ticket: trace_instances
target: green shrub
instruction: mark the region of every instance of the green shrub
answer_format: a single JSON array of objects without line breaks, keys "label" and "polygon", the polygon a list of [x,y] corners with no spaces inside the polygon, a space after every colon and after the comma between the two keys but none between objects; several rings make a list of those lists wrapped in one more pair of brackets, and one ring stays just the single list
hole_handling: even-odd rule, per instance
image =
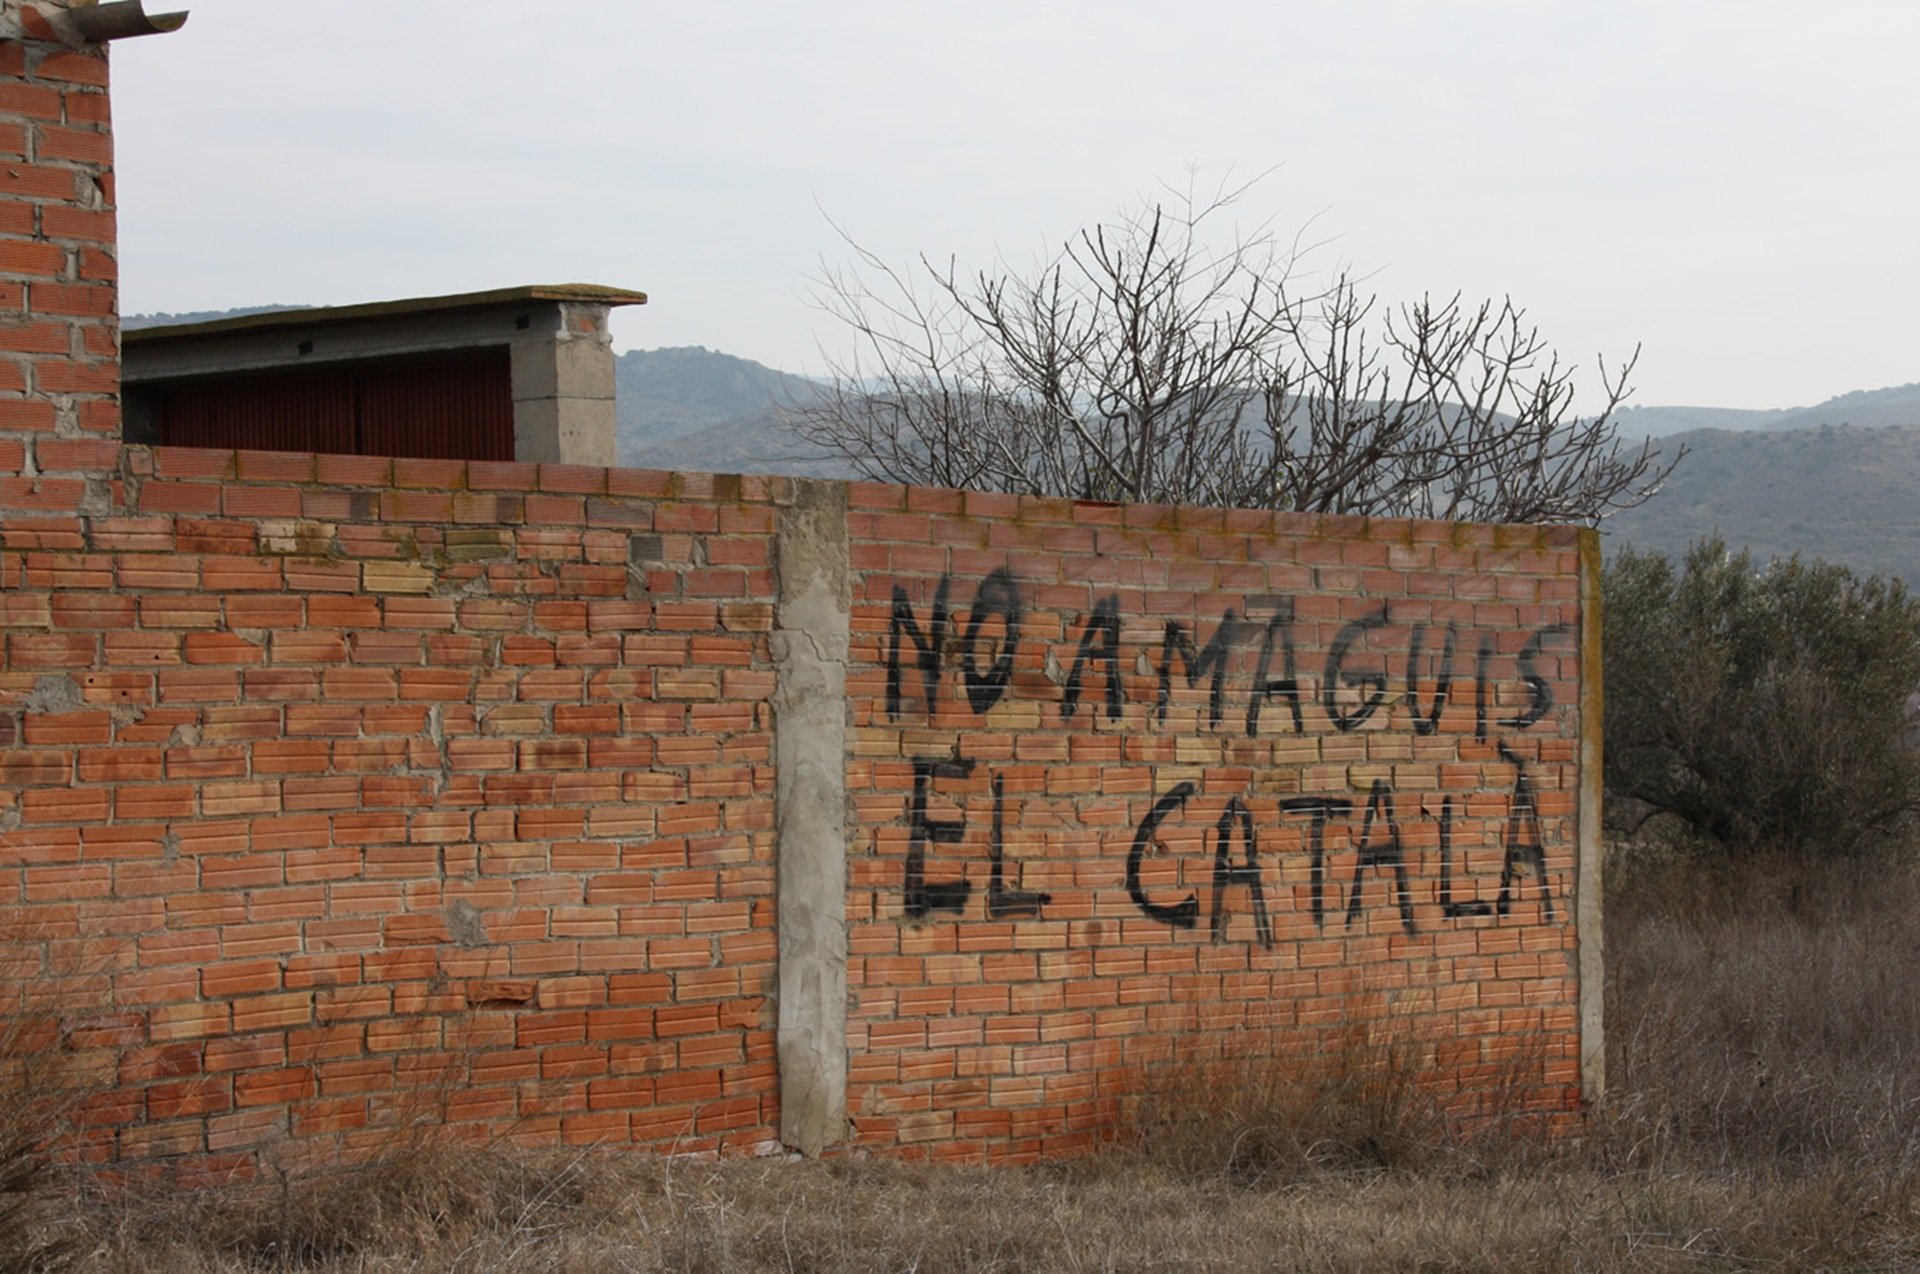
[{"label": "green shrub", "polygon": [[1636,825],[1652,814],[1672,814],[1725,848],[1776,847],[1824,854],[1854,852],[1879,843],[1920,805],[1920,751],[1912,743],[1909,698],[1920,685],[1920,606],[1897,580],[1857,576],[1842,566],[1792,559],[1757,568],[1748,553],[1732,554],[1717,537],[1694,546],[1679,571],[1663,556],[1622,551],[1605,576],[1605,773],[1610,801],[1632,809]]}]

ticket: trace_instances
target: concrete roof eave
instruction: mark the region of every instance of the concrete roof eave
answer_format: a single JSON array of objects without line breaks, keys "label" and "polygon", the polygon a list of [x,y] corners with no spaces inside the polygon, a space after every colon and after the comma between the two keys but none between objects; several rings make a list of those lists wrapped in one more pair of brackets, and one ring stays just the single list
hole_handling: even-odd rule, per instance
[{"label": "concrete roof eave", "polygon": [[155,346],[182,339],[279,330],[411,316],[490,309],[537,303],[566,303],[612,307],[646,304],[647,298],[643,292],[593,284],[562,284],[554,285],[530,285],[477,292],[347,305],[270,311],[202,322],[155,326],[124,330],[123,346]]}]

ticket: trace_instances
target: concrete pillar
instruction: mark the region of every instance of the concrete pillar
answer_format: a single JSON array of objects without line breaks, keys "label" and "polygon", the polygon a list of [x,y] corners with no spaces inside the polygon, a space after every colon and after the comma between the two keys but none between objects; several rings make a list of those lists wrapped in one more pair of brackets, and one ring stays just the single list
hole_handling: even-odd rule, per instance
[{"label": "concrete pillar", "polygon": [[778,938],[778,1055],[782,1141],[810,1157],[845,1138],[847,1127],[847,927],[846,671],[850,635],[846,485],[838,482],[795,479],[792,503],[784,509],[777,530],[778,609],[771,643],[778,677],[773,697]]},{"label": "concrete pillar", "polygon": [[615,364],[605,305],[568,302],[551,306],[510,342],[515,460],[525,462],[613,466],[616,462]]},{"label": "concrete pillar", "polygon": [[1589,527],[1580,534],[1580,675],[1579,726],[1580,732],[1575,921],[1578,945],[1578,984],[1580,1057],[1583,1098],[1597,1104],[1605,1095],[1603,874],[1604,866],[1603,821],[1603,739],[1604,735],[1602,561],[1599,532]]}]

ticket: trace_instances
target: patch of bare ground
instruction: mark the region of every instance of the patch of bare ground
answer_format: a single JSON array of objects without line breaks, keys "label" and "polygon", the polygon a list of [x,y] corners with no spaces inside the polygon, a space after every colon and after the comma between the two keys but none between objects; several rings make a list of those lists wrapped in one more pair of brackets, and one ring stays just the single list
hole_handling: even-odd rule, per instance
[{"label": "patch of bare ground", "polygon": [[163,1272],[291,1270],[845,1271],[884,1270],[1437,1270],[1899,1269],[1920,1267],[1920,883],[1908,865],[1747,860],[1737,867],[1639,860],[1618,865],[1608,913],[1611,1101],[1577,1143],[1490,1134],[1436,1110],[1392,1046],[1358,1050],[1309,1080],[1240,1060],[1150,1089],[1121,1145],[1077,1161],[1019,1169],[935,1167],[870,1159],[697,1161],[605,1152],[567,1154],[409,1144],[356,1169],[322,1170],[242,1189],[116,1196],[73,1174],[42,1178],[37,1197],[58,1199],[0,1237],[63,1238],[75,1268]]}]

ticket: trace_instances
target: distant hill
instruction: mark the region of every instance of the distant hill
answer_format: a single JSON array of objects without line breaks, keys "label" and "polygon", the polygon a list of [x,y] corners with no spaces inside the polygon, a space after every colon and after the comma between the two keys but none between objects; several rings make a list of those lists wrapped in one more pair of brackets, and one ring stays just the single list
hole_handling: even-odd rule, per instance
[{"label": "distant hill", "polygon": [[699,346],[627,351],[615,358],[621,440],[636,445],[679,436],[726,421],[770,411],[778,403],[811,393],[815,383],[753,362]]},{"label": "distant hill", "polygon": [[1782,414],[1762,427],[1772,430],[1785,430],[1844,425],[1874,428],[1894,426],[1920,426],[1920,383],[1874,390],[1856,391],[1840,395],[1811,408],[1793,410]]},{"label": "distant hill", "polygon": [[1845,425],[1741,432],[1706,430],[1673,435],[1666,444],[1686,446],[1689,452],[1661,492],[1642,507],[1616,515],[1603,523],[1609,548],[1627,544],[1677,555],[1693,542],[1717,531],[1734,547],[1749,547],[1762,559],[1799,553],[1845,564],[1857,570],[1897,576],[1920,587],[1920,426],[1859,427]]},{"label": "distant hill", "polygon": [[1920,425],[1920,383],[1873,390],[1854,391],[1836,396],[1814,406],[1755,410],[1706,407],[1658,406],[1621,408],[1614,414],[1623,436],[1660,438],[1702,429],[1736,431],[1763,430],[1789,430],[1846,425],[1874,427]]},{"label": "distant hill", "polygon": [[619,431],[618,452],[622,463],[654,468],[742,472],[776,472],[810,476],[852,476],[851,466],[805,443],[779,420],[780,406],[807,402],[820,388],[816,382],[700,346],[627,351],[616,359]]},{"label": "distant hill", "polygon": [[805,477],[852,478],[861,476],[846,459],[819,450],[793,434],[771,413],[727,421],[640,449],[634,462],[645,467],[741,473],[774,473]]},{"label": "distant hill", "polygon": [[300,305],[271,304],[221,310],[199,311],[172,313],[163,311],[122,316],[122,327],[128,331],[160,326],[192,324],[250,315],[308,308]]},{"label": "distant hill", "polygon": [[1772,422],[1788,414],[1789,410],[1755,410],[1724,408],[1676,406],[1621,407],[1614,415],[1623,436],[1658,438],[1701,429],[1748,430],[1768,427]]}]

